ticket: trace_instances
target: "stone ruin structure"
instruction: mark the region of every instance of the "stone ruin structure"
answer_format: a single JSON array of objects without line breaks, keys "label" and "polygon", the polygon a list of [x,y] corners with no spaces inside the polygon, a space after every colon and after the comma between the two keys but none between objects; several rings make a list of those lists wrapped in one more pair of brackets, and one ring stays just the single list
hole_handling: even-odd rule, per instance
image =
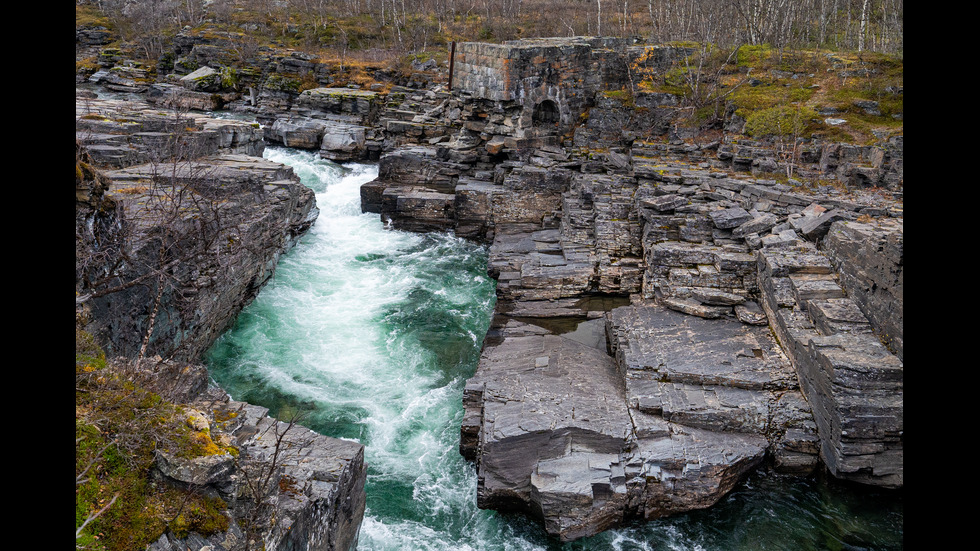
[{"label": "stone ruin structure", "polygon": [[[636,44],[636,40],[620,38],[548,38],[524,40],[499,44],[461,43],[456,51],[452,88],[474,100],[494,102],[497,111],[505,113],[500,122],[505,128],[498,130],[498,134],[520,139],[561,136],[568,133],[594,104],[597,93],[633,87],[634,70],[665,70],[672,62],[692,53],[692,49],[684,47],[650,47]],[[548,139],[536,143],[549,143]]]},{"label": "stone ruin structure", "polygon": [[692,145],[670,134],[678,100],[667,94],[637,93],[631,106],[612,100],[630,77],[628,65],[640,61],[656,70],[689,53],[680,48],[640,46],[621,40],[575,38],[521,41],[497,45],[470,43],[458,45],[452,93],[431,94],[413,119],[416,140],[389,133],[377,180],[362,186],[362,206],[395,227],[414,231],[445,230],[489,244],[491,275],[497,279],[497,311],[476,373],[466,385],[460,452],[477,463],[480,507],[523,512],[540,519],[548,532],[568,542],[637,518],[649,519],[712,505],[750,471],[766,463],[776,472],[805,475],[822,468],[839,478],[892,489],[903,486],[903,293],[902,138],[877,146],[804,143],[796,174],[836,180],[841,186],[807,189],[777,182],[770,174],[784,169],[773,148],[762,142],[728,141]]},{"label": "stone ruin structure", "polygon": [[[610,69],[624,61],[621,53],[609,48],[626,46],[630,41],[624,39],[597,38],[572,41],[564,39],[543,39],[501,44],[462,43],[456,53],[453,86],[475,99],[506,103],[514,102],[519,107],[505,123],[511,126],[515,137],[520,138],[538,135],[552,135],[570,128],[584,111],[597,91],[618,88],[623,84],[624,65],[615,75]],[[616,56],[612,64],[602,52]]]}]

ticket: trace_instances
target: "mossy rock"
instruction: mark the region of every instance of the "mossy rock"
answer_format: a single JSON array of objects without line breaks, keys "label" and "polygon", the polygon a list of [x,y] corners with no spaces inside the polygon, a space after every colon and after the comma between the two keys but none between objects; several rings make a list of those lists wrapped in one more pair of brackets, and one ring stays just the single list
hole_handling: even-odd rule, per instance
[{"label": "mossy rock", "polygon": [[808,101],[813,95],[812,89],[795,86],[785,86],[773,83],[761,83],[755,86],[743,86],[733,93],[732,102],[735,106],[738,114],[747,119],[756,111],[773,108],[782,105]]},{"label": "mossy rock", "polygon": [[151,474],[157,449],[166,449],[180,457],[213,457],[216,452],[226,454],[234,451],[201,436],[202,432],[189,425],[180,409],[121,374],[132,374],[131,368],[106,363],[105,354],[92,335],[76,328],[76,529],[86,524],[75,543],[86,548],[113,551],[144,549],[166,531],[181,535],[192,531],[205,536],[228,529],[227,505],[224,501],[155,482]]},{"label": "mossy rock", "polygon": [[298,93],[300,92],[301,82],[299,79],[293,78],[280,74],[271,74],[266,80],[262,87],[270,90],[286,92]]},{"label": "mossy rock", "polygon": [[783,105],[757,111],[752,114],[746,119],[745,133],[755,138],[772,137],[786,137],[803,135],[813,128],[813,120],[818,118],[818,114],[809,107]]}]

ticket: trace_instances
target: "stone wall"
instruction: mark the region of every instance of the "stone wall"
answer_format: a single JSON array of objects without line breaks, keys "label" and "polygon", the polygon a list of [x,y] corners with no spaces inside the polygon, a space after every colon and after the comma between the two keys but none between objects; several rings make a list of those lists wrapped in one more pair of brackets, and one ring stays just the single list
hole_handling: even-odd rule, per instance
[{"label": "stone wall", "polygon": [[[625,58],[622,49],[632,41],[625,39],[575,38],[538,39],[515,41],[502,44],[462,43],[457,47],[453,88],[476,98],[504,102],[514,101],[523,106],[517,128],[517,137],[567,130],[592,102],[595,92],[609,88],[618,88],[625,73]],[[605,49],[613,47],[620,48],[617,53]]]}]

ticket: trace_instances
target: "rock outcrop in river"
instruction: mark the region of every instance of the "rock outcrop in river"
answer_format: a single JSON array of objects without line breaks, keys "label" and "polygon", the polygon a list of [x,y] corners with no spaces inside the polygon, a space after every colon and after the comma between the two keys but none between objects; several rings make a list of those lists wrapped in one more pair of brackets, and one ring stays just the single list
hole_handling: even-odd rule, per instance
[{"label": "rock outcrop in river", "polygon": [[[651,106],[635,119],[630,108],[610,103],[604,91],[619,88],[623,65],[640,58],[666,64],[682,53],[664,49],[655,57],[620,42],[559,40],[460,45],[457,92],[440,106],[442,124],[457,124],[447,140],[407,145],[382,154],[379,179],[362,187],[362,206],[398,228],[419,231],[450,229],[490,245],[490,273],[497,279],[498,319],[486,341],[478,371],[467,385],[460,451],[477,462],[480,507],[522,511],[542,520],[547,531],[566,541],[590,535],[634,518],[653,518],[712,505],[751,470],[765,463],[782,473],[807,474],[820,467],[843,479],[892,488],[903,486],[903,432],[901,139],[863,149],[830,143],[806,145],[796,165],[797,174],[842,180],[853,192],[845,195],[836,188],[798,189],[764,176],[783,169],[777,154],[763,143],[730,141],[702,144],[640,142],[633,137],[669,109],[670,97],[638,94],[636,102]],[[621,297],[628,306],[595,307],[597,297]],[[575,333],[560,329],[559,319],[584,322]],[[863,193],[870,181],[888,190]]]}]

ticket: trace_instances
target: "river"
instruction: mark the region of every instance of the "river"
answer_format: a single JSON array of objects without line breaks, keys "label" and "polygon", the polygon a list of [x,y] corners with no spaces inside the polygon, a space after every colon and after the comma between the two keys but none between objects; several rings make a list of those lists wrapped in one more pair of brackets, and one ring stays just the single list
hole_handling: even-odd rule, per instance
[{"label": "river", "polygon": [[305,184],[315,190],[321,214],[312,229],[280,262],[274,278],[206,355],[213,379],[236,399],[267,407],[280,419],[301,414],[301,423],[325,435],[355,440],[365,445],[368,466],[367,507],[359,538],[359,550],[663,550],[706,551],[741,550],[894,550],[903,548],[903,494],[857,488],[820,477],[801,479],[755,473],[712,509],[634,525],[563,545],[548,537],[538,525],[521,517],[476,508],[476,471],[458,453],[463,383],[474,373],[495,302],[495,282],[486,275],[487,250],[446,233],[416,234],[385,229],[377,214],[360,213],[359,185],[377,176],[377,166],[352,164],[343,166],[319,159],[315,153],[269,147],[264,156],[292,166]]}]

